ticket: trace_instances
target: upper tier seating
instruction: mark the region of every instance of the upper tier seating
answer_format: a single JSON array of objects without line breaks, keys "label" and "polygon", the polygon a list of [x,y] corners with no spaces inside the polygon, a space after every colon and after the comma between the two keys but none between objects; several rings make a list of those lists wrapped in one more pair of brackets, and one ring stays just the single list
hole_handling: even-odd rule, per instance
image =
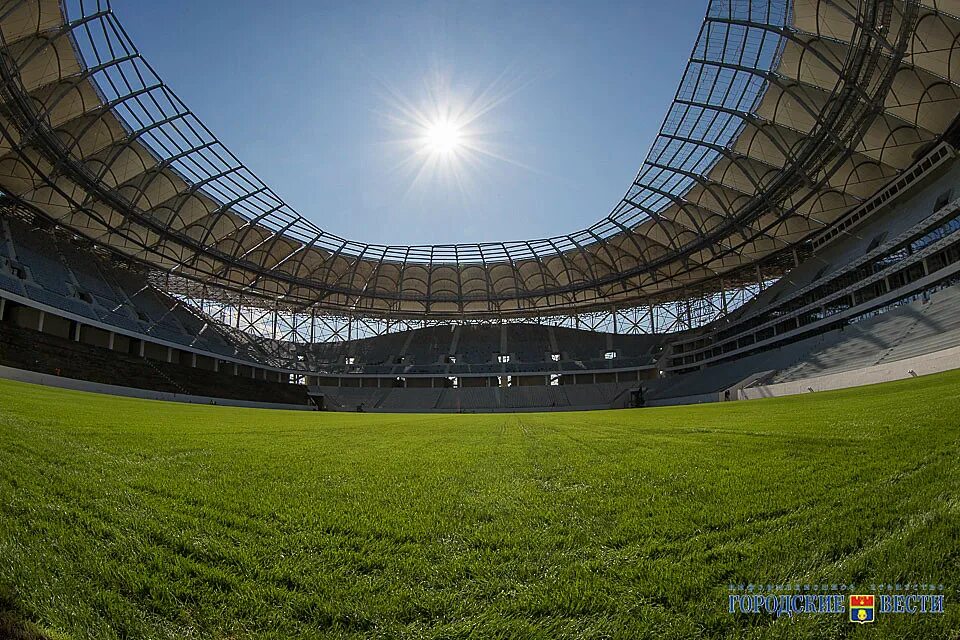
[{"label": "upper tier seating", "polygon": [[482,364],[497,362],[496,356],[502,353],[501,346],[502,327],[498,325],[466,325],[458,328],[458,340],[456,348],[459,362]]},{"label": "upper tier seating", "polygon": [[541,326],[521,323],[512,323],[506,325],[507,350],[521,363],[539,362],[550,362],[550,354],[555,353],[549,330],[545,332]]},{"label": "upper tier seating", "polygon": [[[347,342],[341,341],[298,346],[299,351],[321,370],[392,375],[419,374],[452,375],[475,374],[510,374],[528,371],[574,371],[633,368],[651,366],[662,351],[665,337],[644,335],[618,335],[529,323],[505,323],[501,325],[441,325],[391,333]],[[509,357],[508,362],[499,362],[498,356]],[[605,358],[610,350],[616,354],[615,358]],[[554,361],[553,355],[560,355],[559,361]]]},{"label": "upper tier seating", "polygon": [[76,245],[70,240],[52,233],[32,228],[17,218],[0,218],[0,290],[23,296],[42,304],[92,320],[97,320],[115,328],[225,356],[235,356],[237,351],[229,339],[192,312],[187,306],[150,286],[144,274],[112,263],[107,259]]},{"label": "upper tier seating", "polygon": [[[403,354],[406,358],[405,361],[419,365],[427,365],[443,363],[445,357],[452,354],[451,350],[455,332],[455,328],[448,325],[434,326],[417,330]],[[402,332],[402,338],[401,347],[411,337],[409,332]],[[383,342],[390,340],[387,335],[377,340]]]}]

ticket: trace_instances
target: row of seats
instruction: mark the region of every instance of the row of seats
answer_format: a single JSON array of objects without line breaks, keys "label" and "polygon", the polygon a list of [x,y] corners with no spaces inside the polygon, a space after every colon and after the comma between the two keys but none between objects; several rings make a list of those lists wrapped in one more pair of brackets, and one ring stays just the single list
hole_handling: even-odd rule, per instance
[{"label": "row of seats", "polygon": [[[301,354],[310,369],[371,373],[399,376],[414,373],[431,373],[439,375],[514,374],[532,370],[557,373],[650,366],[658,355],[662,340],[656,337],[612,335],[570,328],[523,323],[509,323],[501,325],[440,325],[358,340],[289,346],[291,361]],[[155,339],[219,355],[243,358],[246,352],[241,341],[230,338],[185,307],[148,284],[144,274],[86,250],[61,234],[35,229],[17,217],[5,216],[0,221],[0,288],[57,309]],[[615,349],[617,358],[608,359],[603,355]],[[510,355],[509,362],[499,362],[502,352]]]},{"label": "row of seats", "polygon": [[[933,352],[960,345],[960,284],[932,293],[928,300],[915,301],[845,327],[795,341],[783,346],[691,372],[643,381],[644,397],[648,402],[692,397],[707,398],[744,381],[782,382],[849,370]],[[591,407],[609,406],[624,390],[638,387],[637,383],[594,384],[497,388],[473,387],[457,389],[407,389],[377,390],[376,400],[369,400],[372,390],[358,389],[349,391],[353,394],[351,409],[361,402],[371,409],[402,411],[422,410],[477,411],[518,408]],[[330,390],[334,397],[342,391]]]},{"label": "row of seats", "polygon": [[917,300],[822,336],[820,342],[799,362],[778,372],[773,382],[786,382],[886,363],[926,354],[960,345],[960,284],[935,292],[925,299]]},{"label": "row of seats", "polygon": [[960,345],[960,285],[953,285],[930,294],[928,298],[901,305],[843,327],[792,342],[786,345],[691,372],[666,377],[644,384],[647,399],[654,400],[699,396],[718,393],[754,376],[764,374],[759,383],[780,383],[842,372],[935,352]]},{"label": "row of seats", "polygon": [[[794,341],[786,345],[691,372],[663,377],[643,382],[644,396],[649,401],[694,397],[709,397],[744,381],[750,381],[762,375],[760,382],[780,382],[833,373],[933,352],[960,345],[960,284],[933,293],[929,298],[898,307],[849,326]],[[516,408],[583,407],[609,406],[617,393],[638,384],[574,385],[496,388],[428,389],[389,389],[368,407],[385,410],[492,410]],[[354,390],[357,399],[369,396],[370,390]]]},{"label": "row of seats", "polygon": [[[538,371],[570,371],[647,366],[653,363],[662,350],[664,338],[660,336],[640,335],[620,335],[530,323],[506,323],[498,325],[442,325],[392,333],[381,336],[342,342],[319,343],[300,347],[302,356],[319,370],[375,374],[435,373],[452,375],[470,373],[509,373],[530,370],[530,364],[535,364]],[[501,362],[500,356],[509,356],[508,362]]]},{"label": "row of seats", "polygon": [[544,386],[434,388],[363,388],[313,387],[312,393],[323,396],[325,409],[337,411],[371,411],[394,412],[438,411],[451,412],[476,412],[521,409],[587,409],[610,408],[615,401],[638,385],[635,383],[600,383],[596,384]]},{"label": "row of seats", "polygon": [[944,179],[932,182],[914,192],[909,199],[898,201],[872,215],[869,224],[854,229],[820,250],[816,256],[804,261],[752,301],[729,314],[724,322],[732,323],[742,318],[759,313],[775,302],[784,300],[798,291],[828,278],[837,271],[861,260],[872,251],[888,246],[892,247],[899,237],[921,233],[933,221],[950,211],[951,201],[959,195],[954,188],[949,188],[952,183],[949,176]]},{"label": "row of seats", "polygon": [[0,289],[19,295],[49,306],[119,328],[225,356],[238,356],[238,349],[234,344],[182,304],[151,287],[142,273],[117,265],[92,253],[60,235],[35,229],[15,217],[0,218]]},{"label": "row of seats", "polygon": [[243,377],[224,371],[218,372],[150,359],[93,346],[41,332],[23,328],[7,322],[0,322],[0,365],[100,383],[173,393],[272,403],[308,404],[306,386]]}]

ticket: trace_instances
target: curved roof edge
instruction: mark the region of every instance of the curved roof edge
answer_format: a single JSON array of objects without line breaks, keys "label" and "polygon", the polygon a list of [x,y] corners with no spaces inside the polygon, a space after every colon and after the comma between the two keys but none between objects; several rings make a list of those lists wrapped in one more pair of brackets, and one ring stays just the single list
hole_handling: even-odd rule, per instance
[{"label": "curved roof edge", "polygon": [[960,109],[958,56],[951,56],[960,22],[940,5],[895,1],[712,2],[676,97],[636,180],[614,211],[589,228],[564,236],[522,242],[392,247],[349,241],[324,231],[292,210],[220,143],[148,66],[105,1],[71,0],[65,13],[58,0],[20,0],[8,4],[0,18],[3,102],[0,189],[63,225],[114,251],[189,281],[287,305],[384,316],[477,317],[574,313],[588,309],[633,306],[650,299],[680,298],[714,283],[735,287],[743,272],[770,262],[829,225],[907,167],[946,130]]}]

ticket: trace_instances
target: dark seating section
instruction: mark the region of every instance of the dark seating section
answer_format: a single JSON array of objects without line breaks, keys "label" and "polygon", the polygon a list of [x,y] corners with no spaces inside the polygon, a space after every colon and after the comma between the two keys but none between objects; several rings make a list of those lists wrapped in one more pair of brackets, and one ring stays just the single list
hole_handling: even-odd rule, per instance
[{"label": "dark seating section", "polygon": [[358,360],[375,365],[391,365],[401,354],[407,336],[393,333],[383,336],[381,340],[366,340],[357,345],[354,355]]},{"label": "dark seating section", "polygon": [[448,388],[374,388],[312,387],[311,391],[317,396],[323,396],[325,409],[336,411],[403,412],[488,412],[492,411],[604,409],[625,405],[629,392],[638,385],[634,383],[604,383],[569,386],[486,387]]},{"label": "dark seating section", "polygon": [[542,326],[522,323],[506,324],[507,343],[512,354],[520,363],[550,362],[550,355],[555,351],[549,330],[544,331]]},{"label": "dark seating section", "polygon": [[[481,364],[497,362],[496,356],[501,354],[501,336],[502,328],[498,325],[466,325],[460,327],[456,349],[459,362],[474,364]],[[505,352],[509,354],[509,346]]]},{"label": "dark seating section", "polygon": [[[244,355],[247,349],[280,350],[280,361],[303,362],[318,386],[343,374],[359,373],[380,378],[363,382],[346,375],[343,386],[323,387],[327,408],[338,410],[412,411],[472,411],[544,408],[594,408],[623,406],[625,394],[642,385],[649,403],[680,399],[711,399],[737,383],[785,382],[899,360],[960,345],[960,286],[947,279],[920,298],[843,328],[835,328],[782,345],[681,374],[657,375],[655,368],[672,336],[613,333],[529,323],[438,325],[362,339],[302,345],[245,337],[236,330],[216,325],[181,302],[152,287],[143,272],[81,247],[71,237],[32,228],[17,218],[0,218],[0,293],[10,292],[34,301],[24,306],[6,295],[4,322],[0,322],[0,364],[95,382],[184,394],[263,402],[307,404],[306,386],[279,381],[288,375],[269,372]],[[760,297],[767,303],[821,274],[810,272],[820,265],[843,263],[885,240],[875,235],[832,247],[815,260],[799,267]],[[42,305],[73,314],[80,323],[50,311],[41,316]],[[100,321],[114,331],[103,331],[87,321]],[[226,356],[249,364],[221,361]]]},{"label": "dark seating section", "polygon": [[49,292],[60,296],[69,297],[73,295],[70,286],[72,280],[67,275],[55,253],[48,248],[44,248],[40,233],[26,233],[21,235],[16,243],[16,256],[19,263],[26,266],[26,270],[32,284]]},{"label": "dark seating section", "polygon": [[303,354],[310,362],[321,366],[326,364],[341,365],[345,363],[345,358],[350,357],[352,352],[351,348],[357,343],[339,342],[330,342],[302,345]]},{"label": "dark seating section", "polygon": [[107,384],[174,393],[261,402],[307,405],[308,399],[306,386],[251,378],[224,371],[219,372],[151,359],[76,342],[72,340],[16,326],[8,322],[0,322],[0,364],[16,368]]},{"label": "dark seating section", "polygon": [[[432,365],[444,363],[446,356],[452,355],[451,351],[455,327],[444,325],[443,326],[429,327],[417,330],[412,338],[406,351],[400,355],[406,356],[404,361],[418,365]],[[410,332],[402,332],[401,348]]]},{"label": "dark seating section", "polygon": [[762,312],[774,303],[783,301],[805,288],[813,286],[844,268],[863,259],[870,252],[897,244],[898,237],[919,233],[930,224],[931,220],[949,209],[938,201],[943,197],[945,184],[941,181],[934,181],[922,187],[907,200],[895,203],[878,211],[871,216],[869,226],[855,232],[844,234],[841,240],[834,241],[800,264],[749,302],[728,314],[724,322],[730,324]]},{"label": "dark seating section", "polygon": [[[407,374],[508,374],[535,371],[552,372],[651,367],[662,352],[666,337],[646,335],[619,335],[539,324],[517,322],[500,325],[439,325],[351,341],[297,346],[315,370],[328,372],[402,375]],[[509,356],[508,362],[500,362],[498,356]],[[616,358],[606,358],[608,352],[616,353]]]},{"label": "dark seating section", "polygon": [[579,361],[601,359],[609,346],[606,334],[565,327],[555,327],[554,331],[561,354],[563,360]]},{"label": "dark seating section", "polygon": [[43,304],[80,316],[103,322],[117,328],[147,335],[162,340],[225,356],[238,356],[237,349],[230,340],[193,313],[189,308],[149,285],[144,274],[121,265],[114,264],[107,258],[93,253],[65,236],[32,228],[17,218],[4,218],[0,225],[0,289],[24,296]]},{"label": "dark seating section", "polygon": [[[651,367],[659,353],[664,338],[656,336],[616,335],[577,329],[521,322],[498,325],[438,325],[362,339],[309,344],[275,344],[270,346],[289,349],[290,358],[307,363],[308,368],[319,372],[358,373],[401,376],[414,373],[444,375],[481,374],[511,374],[529,371],[560,372]],[[7,291],[63,311],[153,339],[227,357],[245,358],[249,346],[226,330],[210,324],[184,304],[151,286],[142,272],[88,250],[71,237],[34,228],[16,217],[4,217],[0,226],[0,292]],[[605,358],[608,351],[616,351],[616,359]],[[510,361],[500,363],[500,355]]]}]

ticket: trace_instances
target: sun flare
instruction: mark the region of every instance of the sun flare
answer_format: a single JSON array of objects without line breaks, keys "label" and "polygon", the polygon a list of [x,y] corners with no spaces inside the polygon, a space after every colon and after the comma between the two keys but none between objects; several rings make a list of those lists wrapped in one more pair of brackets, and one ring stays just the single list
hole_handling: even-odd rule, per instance
[{"label": "sun flare", "polygon": [[432,153],[441,154],[449,154],[458,150],[462,144],[462,129],[454,123],[447,121],[438,121],[430,124],[425,131],[424,144],[426,149]]},{"label": "sun flare", "polygon": [[471,89],[453,81],[451,73],[437,71],[425,78],[422,92],[418,99],[412,99],[386,82],[383,86],[386,109],[384,113],[386,126],[396,133],[388,148],[396,155],[397,160],[394,169],[407,184],[404,196],[417,192],[421,194],[452,188],[468,199],[498,162],[528,168],[508,155],[508,145],[497,135],[503,126],[503,119],[494,112],[524,85],[523,79],[506,72],[490,84]]}]

